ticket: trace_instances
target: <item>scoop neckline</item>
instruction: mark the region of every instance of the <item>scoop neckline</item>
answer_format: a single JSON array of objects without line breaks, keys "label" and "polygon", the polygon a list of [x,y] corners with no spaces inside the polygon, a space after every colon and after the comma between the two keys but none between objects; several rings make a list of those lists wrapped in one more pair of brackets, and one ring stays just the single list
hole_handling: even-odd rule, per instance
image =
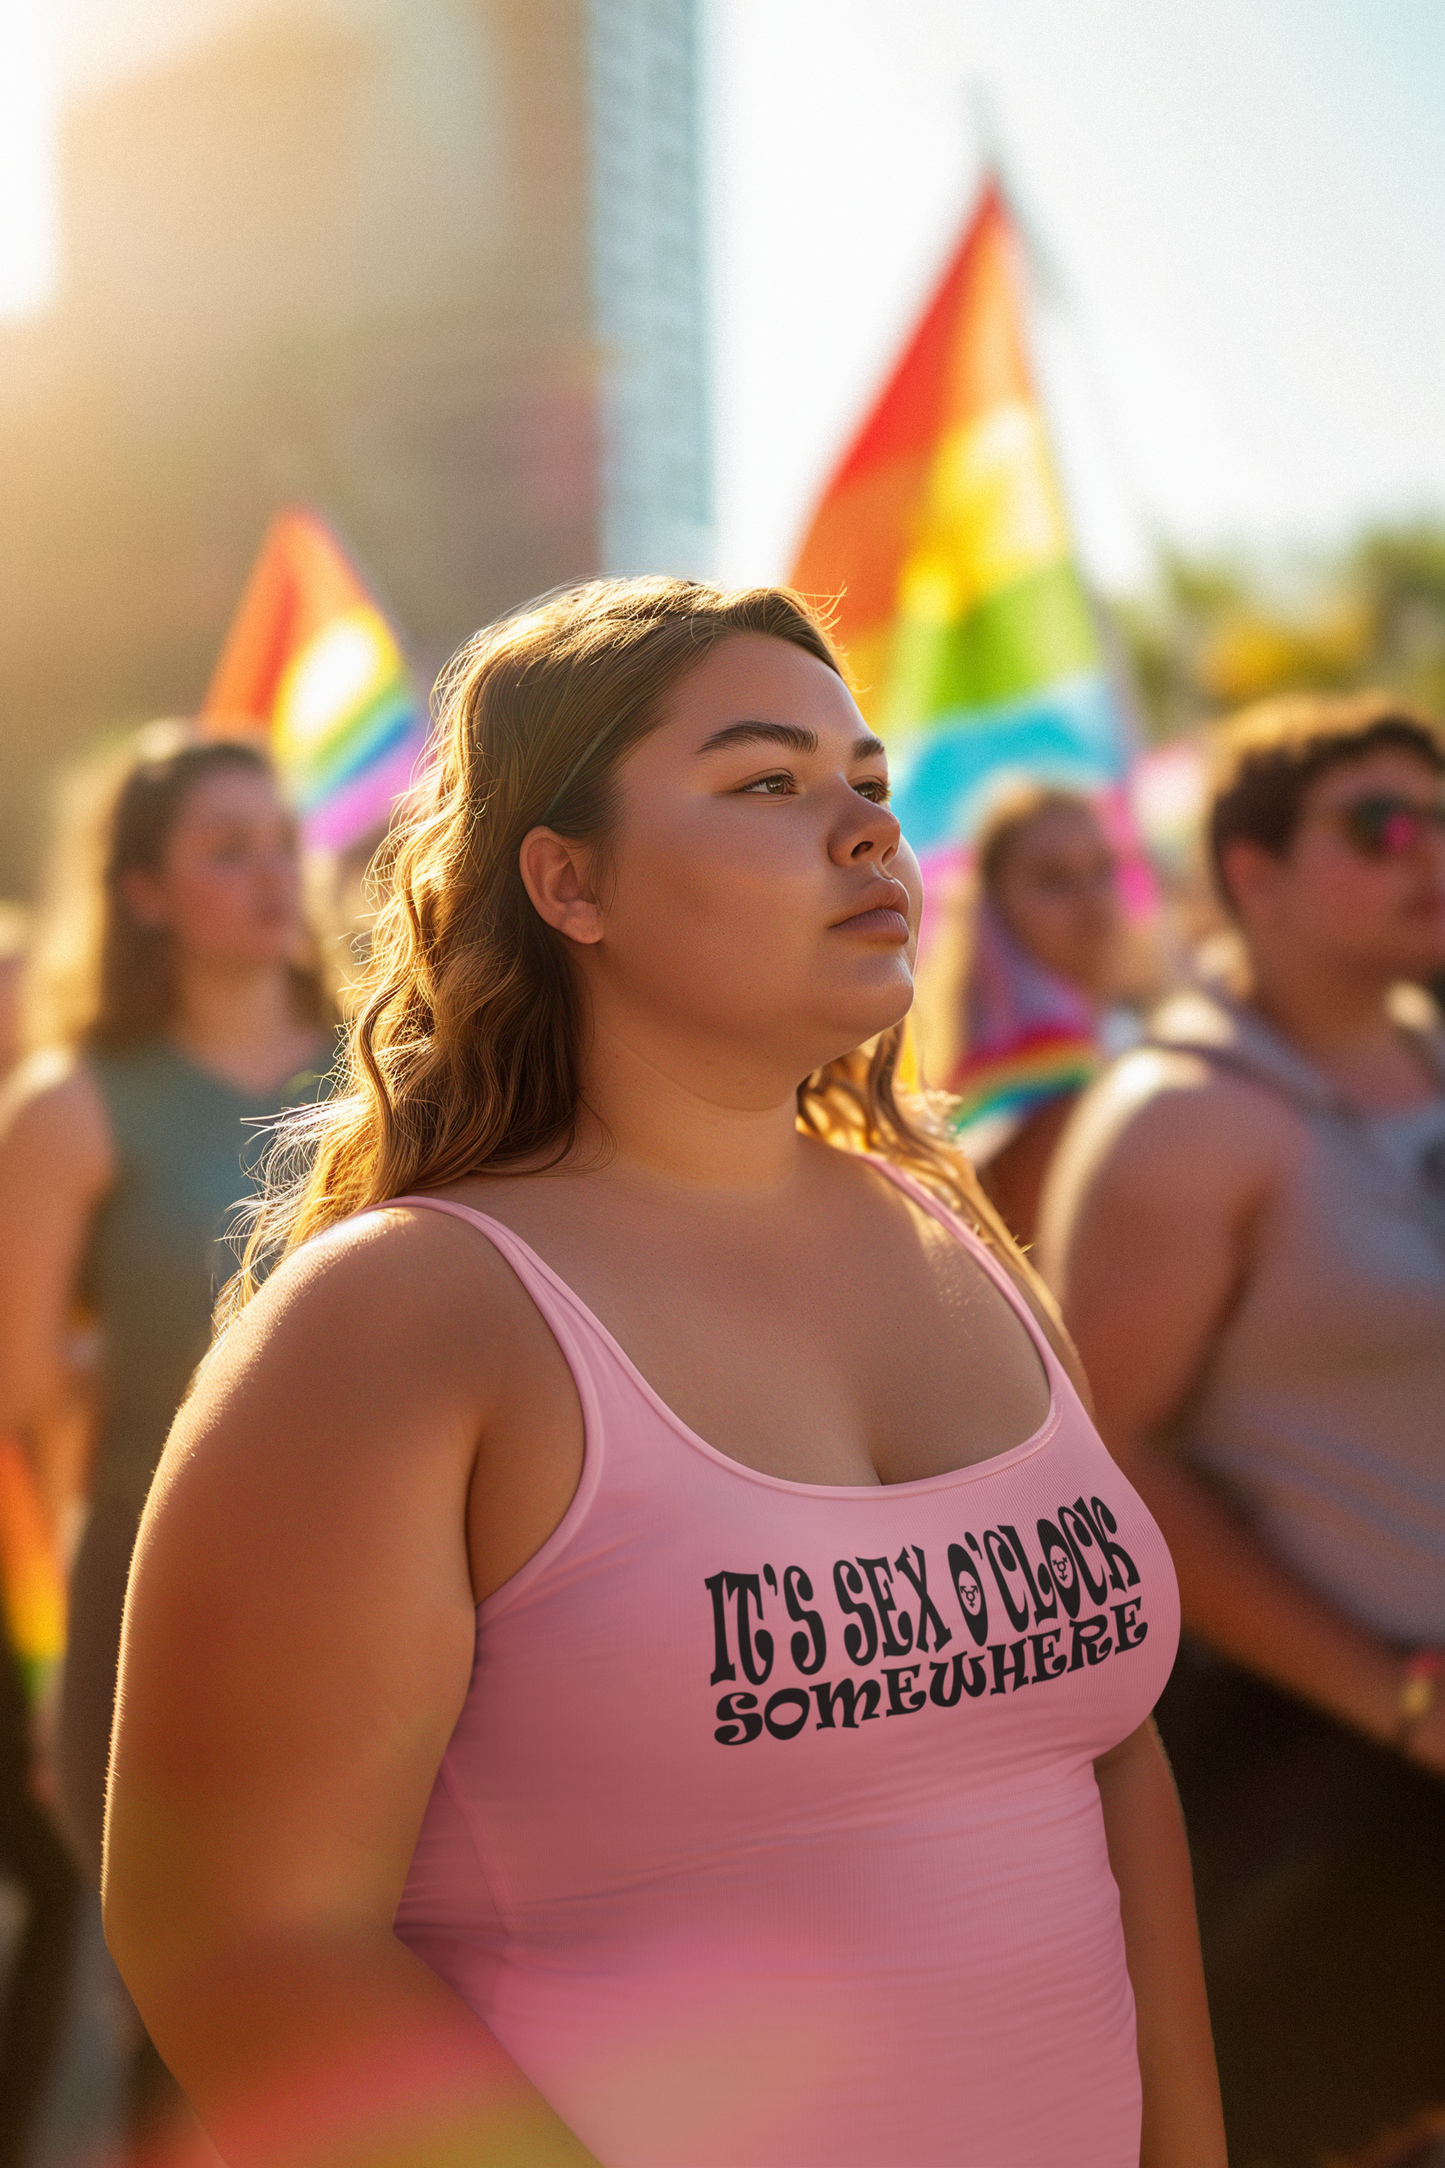
[{"label": "scoop neckline", "polygon": [[158,1044],[188,1073],[234,1099],[269,1110],[283,1100],[288,1089],[301,1079],[319,1076],[325,1073],[320,1060],[325,1051],[329,1035],[323,1033],[316,1042],[316,1062],[304,1061],[281,1076],[271,1085],[255,1089],[239,1086],[231,1079],[202,1063],[167,1034],[159,1035]]},{"label": "scoop neckline", "polygon": [[[386,1201],[389,1206],[416,1204],[465,1216],[506,1237],[501,1250],[512,1244],[597,1337],[653,1412],[687,1445],[730,1473],[769,1488],[796,1495],[867,1500],[885,1496],[916,1495],[977,1480],[1025,1460],[1046,1445],[1056,1430],[1062,1414],[1059,1365],[1042,1334],[1002,1272],[975,1238],[969,1241],[963,1222],[896,1169],[868,1154],[859,1154],[935,1217],[946,1214],[943,1222],[993,1281],[998,1292],[1013,1309],[1043,1367],[1049,1398],[1044,1418],[1034,1433],[1002,1452],[931,1476],[871,1485],[819,1484],[772,1475],[733,1458],[694,1430],[657,1391],[619,1341],[580,1294],[520,1234],[495,1217],[450,1199],[411,1194]],[[574,1381],[587,1414],[580,1380],[574,1376]]]}]

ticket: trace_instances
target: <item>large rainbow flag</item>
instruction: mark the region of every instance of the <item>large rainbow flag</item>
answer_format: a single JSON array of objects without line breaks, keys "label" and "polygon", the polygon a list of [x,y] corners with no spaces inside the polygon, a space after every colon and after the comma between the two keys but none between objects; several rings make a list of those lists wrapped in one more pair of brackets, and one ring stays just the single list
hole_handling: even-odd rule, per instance
[{"label": "large rainbow flag", "polygon": [[906,835],[922,857],[956,851],[1000,777],[1011,772],[1094,790],[1121,782],[1130,752],[1076,565],[1041,410],[1029,372],[1013,230],[998,186],[990,184],[888,382],[826,489],[792,572],[793,584],[810,594],[837,598],[835,623],[864,711],[894,755],[895,804]]},{"label": "large rainbow flag", "polygon": [[311,511],[291,508],[274,518],[246,584],[201,708],[201,726],[221,735],[239,728],[263,734],[311,845],[338,851],[384,825],[398,796],[406,790],[425,739],[425,722],[398,641],[377,604],[327,525]]}]

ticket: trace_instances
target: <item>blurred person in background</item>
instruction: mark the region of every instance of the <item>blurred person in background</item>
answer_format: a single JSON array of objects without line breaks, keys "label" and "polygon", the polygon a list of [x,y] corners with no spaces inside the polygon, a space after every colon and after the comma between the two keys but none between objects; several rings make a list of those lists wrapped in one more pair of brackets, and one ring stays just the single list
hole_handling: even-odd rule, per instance
[{"label": "blurred person in background", "polygon": [[[64,2018],[81,1884],[75,1868],[42,1798],[43,1781],[36,1754],[37,1729],[61,1643],[60,1535],[30,1455],[15,1435],[0,1435],[0,1735],[0,1876],[13,1886],[23,1910],[0,1984],[0,2168],[24,2168],[47,2085],[54,2072]],[[28,914],[13,904],[0,904],[0,1095],[20,1060],[22,1037],[22,983],[28,937]]]},{"label": "blurred person in background", "polygon": [[949,904],[936,955],[926,964],[918,1018],[927,1074],[959,1098],[953,1124],[989,1195],[1020,1245],[1035,1239],[1039,1198],[1051,1156],[1080,1092],[1102,1066],[1101,1026],[1121,987],[1127,935],[1118,892],[1116,856],[1093,805],[1081,794],[1047,785],[1023,784],[1008,791],[989,811],[976,838],[973,883]]},{"label": "blurred person in background", "polygon": [[1223,2168],[1223,2142],[1178,1806],[1147,1717],[1174,1655],[1178,1599],[1163,1542],[1100,1446],[1050,1333],[1048,1302],[928,1105],[894,1094],[920,899],[919,871],[889,807],[885,750],[864,725],[823,633],[795,596],[658,579],[591,583],[479,634],[453,665],[438,755],[398,835],[341,1097],[298,1120],[307,1170],[257,1230],[290,1253],[220,1339],[177,1423],[144,1520],[127,1607],[107,1853],[106,1928],[132,1991],[231,2164],[671,2163],[845,2168],[1079,2160],[1108,2168]]},{"label": "blurred person in background", "polygon": [[9,1077],[20,1057],[22,1045],[22,993],[29,928],[29,914],[23,907],[10,902],[0,902],[0,1082]]},{"label": "blurred person in background", "polygon": [[[68,1336],[79,1304],[92,1310],[99,1336],[99,1416],[87,1518],[71,1575],[67,1650],[60,1697],[56,1777],[60,1815],[86,1876],[99,1888],[108,1755],[125,1584],[140,1514],[169,1426],[209,1340],[212,1304],[233,1263],[221,1237],[261,1149],[255,1125],[317,1086],[334,1055],[334,1029],[303,919],[297,834],[264,755],[243,742],[197,742],[181,726],[159,726],[112,772],[63,845],[53,886],[52,919],[37,971],[38,1050],[14,1078],[0,1140],[0,1429],[22,1438],[37,1461],[41,1490],[56,1500],[84,1476],[52,1465],[46,1452],[69,1389]],[[144,2045],[134,2074],[136,2132],[165,2115],[170,2082]]]},{"label": "blurred person in background", "polygon": [[1233,2162],[1297,2163],[1356,2147],[1388,2123],[1445,2098],[1445,1298],[1445,1036],[1421,986],[1445,962],[1445,735],[1386,696],[1289,698],[1246,713],[1220,735],[1208,817],[1214,877],[1239,935],[1237,982],[1176,997],[1083,1102],[1059,1154],[1044,1202],[1042,1255],[1093,1384],[1103,1435],[1164,1526],[1179,1574],[1188,1639],[1159,1713],[1190,1829]]}]

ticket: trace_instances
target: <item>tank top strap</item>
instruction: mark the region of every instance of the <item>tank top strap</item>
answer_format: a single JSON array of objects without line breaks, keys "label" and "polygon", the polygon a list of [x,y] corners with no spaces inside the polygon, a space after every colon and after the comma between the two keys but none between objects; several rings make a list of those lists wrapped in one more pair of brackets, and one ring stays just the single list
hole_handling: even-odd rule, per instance
[{"label": "tank top strap", "polygon": [[426,1194],[406,1194],[385,1200],[376,1210],[404,1207],[432,1211],[461,1220],[475,1229],[505,1258],[547,1323],[569,1352],[581,1333],[594,1338],[592,1315],[558,1274],[522,1238],[502,1222],[469,1206]]},{"label": "tank top strap", "polygon": [[479,1607],[478,1620],[492,1619],[522,1596],[570,1545],[596,1504],[606,1468],[630,1460],[637,1433],[637,1382],[624,1355],[583,1302],[519,1235],[497,1219],[454,1201],[422,1194],[410,1194],[388,1199],[373,1210],[401,1206],[440,1213],[469,1225],[505,1259],[548,1327],[571,1374],[582,1412],[584,1436],[583,1465],[577,1489],[560,1522],[529,1560]]},{"label": "tank top strap", "polygon": [[919,1179],[879,1154],[862,1154],[874,1168],[949,1232],[979,1265],[1018,1316],[1035,1347],[1053,1384],[1073,1392],[1072,1382],[1014,1278],[983,1237]]},{"label": "tank top strap", "polygon": [[606,1330],[573,1289],[518,1234],[496,1218],[456,1202],[424,1194],[408,1194],[389,1199],[376,1210],[402,1206],[440,1213],[468,1224],[504,1258],[535,1305],[560,1348],[576,1383],[590,1441],[602,1438],[604,1407],[620,1393],[625,1402],[633,1383],[628,1362]]},{"label": "tank top strap", "polygon": [[[568,1285],[520,1236],[497,1219],[456,1202],[422,1194],[410,1194],[386,1200],[388,1206],[408,1206],[440,1212],[471,1224],[507,1260],[561,1345],[582,1390],[584,1371],[596,1394],[599,1366],[609,1375],[620,1369],[628,1382],[651,1390],[609,1332]],[[1052,1383],[1072,1391],[1072,1383],[1013,1277],[979,1234],[918,1179],[879,1154],[860,1155],[956,1239],[977,1262],[1016,1313],[1037,1350]]]}]

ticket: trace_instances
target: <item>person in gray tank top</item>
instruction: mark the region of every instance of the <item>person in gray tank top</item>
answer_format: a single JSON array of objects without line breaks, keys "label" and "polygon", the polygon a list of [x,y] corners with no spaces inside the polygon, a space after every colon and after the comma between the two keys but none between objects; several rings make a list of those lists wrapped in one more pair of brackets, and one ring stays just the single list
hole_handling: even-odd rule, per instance
[{"label": "person in gray tank top", "polygon": [[1240,937],[1238,982],[1177,996],[1154,1018],[1149,1042],[1116,1063],[1083,1100],[1058,1155],[1044,1204],[1042,1256],[1095,1388],[1101,1431],[1164,1527],[1178,1569],[1188,1640],[1158,1713],[1190,1830],[1232,2162],[1292,2168],[1346,2152],[1445,2100],[1445,2035],[1438,1980],[1445,1939],[1445,1034],[1423,987],[1445,964],[1445,733],[1384,695],[1288,698],[1250,711],[1220,732],[1211,796],[1210,846],[1217,889]]},{"label": "person in gray tank top", "polygon": [[[53,945],[70,966],[41,972],[54,1042],[21,1068],[0,1117],[0,1426],[30,1442],[46,1492],[61,1500],[74,1471],[44,1466],[55,1404],[65,1391],[67,1332],[78,1307],[94,1318],[100,1345],[98,1422],[84,1534],[71,1572],[57,1760],[60,1817],[83,1870],[99,1886],[108,1758],[123,1602],[139,1517],[173,1417],[209,1344],[212,1303],[237,1263],[224,1231],[254,1182],[268,1116],[318,1090],[335,1052],[335,1033],[302,917],[297,837],[264,754],[245,742],[196,740],[178,726],[160,726],[120,762],[64,859],[63,933],[78,920],[90,938]],[[136,2130],[167,2121],[172,2089],[147,2048],[135,2069]]]}]

